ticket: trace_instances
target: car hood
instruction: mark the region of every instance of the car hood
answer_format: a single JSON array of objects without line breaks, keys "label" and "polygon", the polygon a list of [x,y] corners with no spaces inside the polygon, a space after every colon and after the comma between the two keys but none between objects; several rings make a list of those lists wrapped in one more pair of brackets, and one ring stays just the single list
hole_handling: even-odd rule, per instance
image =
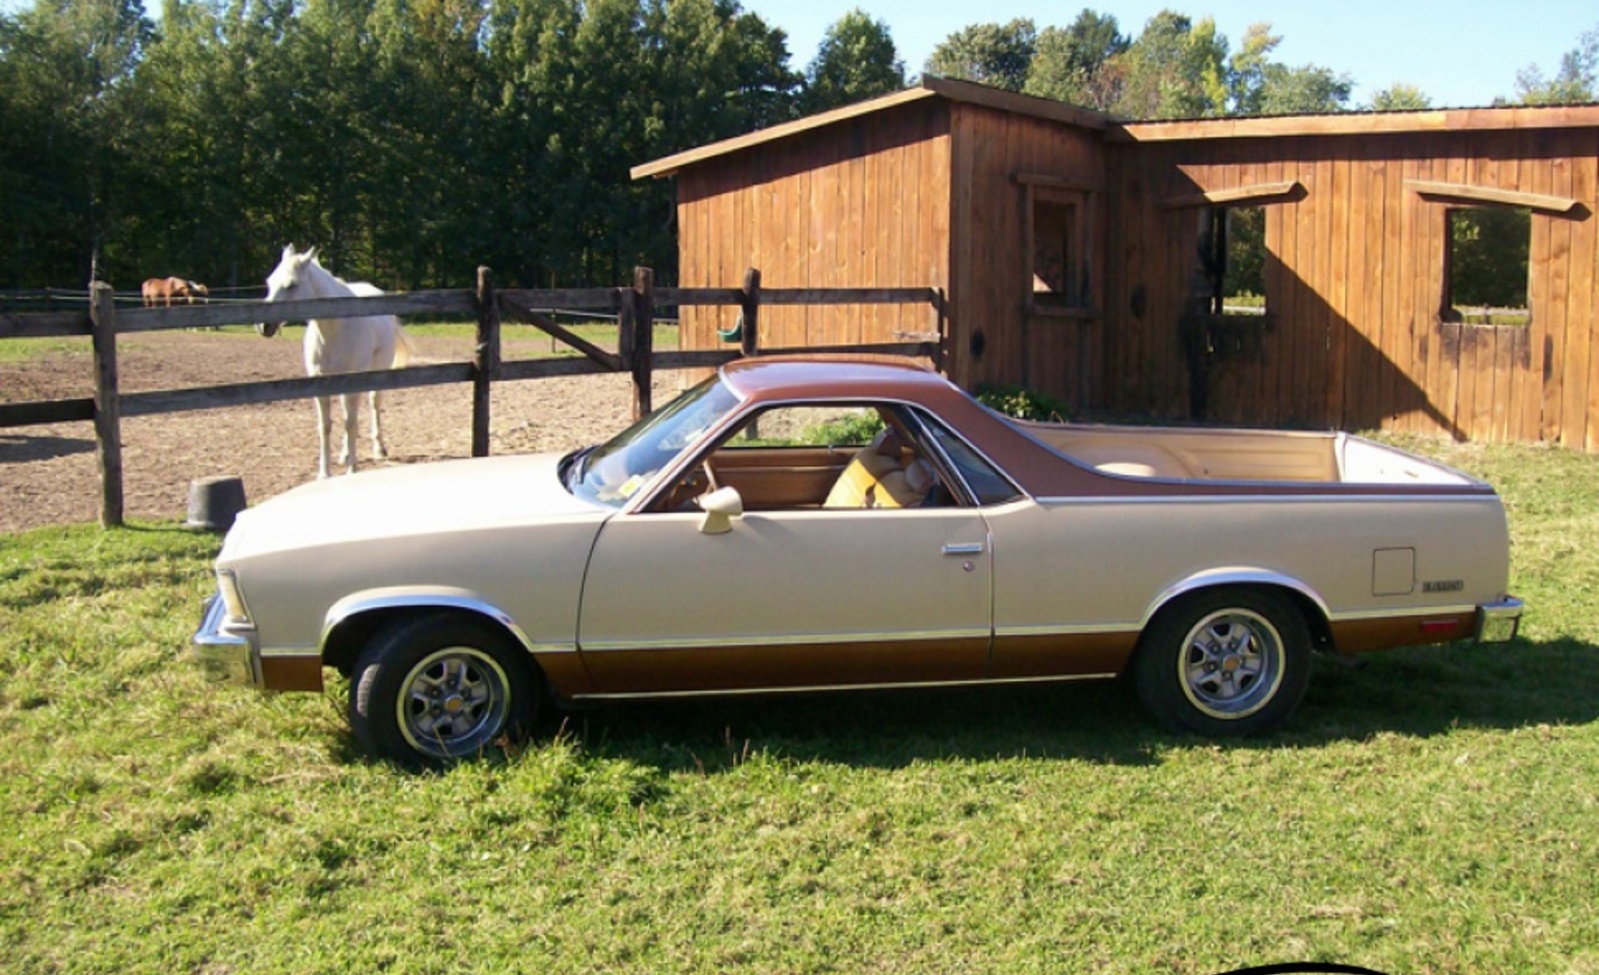
[{"label": "car hood", "polygon": [[326,479],[299,486],[240,513],[224,544],[219,561],[226,562],[271,552],[394,537],[497,529],[549,521],[604,520],[613,510],[577,499],[559,482],[558,467],[563,454],[550,453],[448,461],[393,467]]}]

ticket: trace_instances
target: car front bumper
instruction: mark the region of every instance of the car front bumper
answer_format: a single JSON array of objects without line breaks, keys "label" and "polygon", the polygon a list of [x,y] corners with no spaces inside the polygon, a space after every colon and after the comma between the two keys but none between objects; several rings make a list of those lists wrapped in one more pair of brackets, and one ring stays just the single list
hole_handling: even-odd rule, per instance
[{"label": "car front bumper", "polygon": [[192,656],[209,682],[224,684],[234,684],[262,687],[261,657],[252,632],[227,627],[226,603],[218,596],[214,596],[207,601],[202,622],[193,639]]}]

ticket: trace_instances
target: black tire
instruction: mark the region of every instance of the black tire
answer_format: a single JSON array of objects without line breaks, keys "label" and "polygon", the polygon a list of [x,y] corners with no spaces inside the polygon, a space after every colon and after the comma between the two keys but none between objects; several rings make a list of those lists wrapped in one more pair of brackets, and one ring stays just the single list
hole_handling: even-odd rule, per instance
[{"label": "black tire", "polygon": [[352,675],[348,711],[352,730],[363,748],[376,755],[405,762],[435,765],[478,757],[501,741],[525,738],[537,716],[540,687],[538,672],[523,650],[490,623],[458,615],[438,614],[403,619],[379,631],[359,654]]},{"label": "black tire", "polygon": [[1130,668],[1139,700],[1157,721],[1174,730],[1224,737],[1262,734],[1281,725],[1297,707],[1309,686],[1311,638],[1304,616],[1288,598],[1268,590],[1225,589],[1199,592],[1161,610],[1142,635]]}]

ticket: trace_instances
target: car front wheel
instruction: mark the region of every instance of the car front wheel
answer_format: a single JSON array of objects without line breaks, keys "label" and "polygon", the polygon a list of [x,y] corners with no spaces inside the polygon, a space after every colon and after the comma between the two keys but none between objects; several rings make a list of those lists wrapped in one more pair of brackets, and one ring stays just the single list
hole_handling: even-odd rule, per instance
[{"label": "car front wheel", "polygon": [[1252,735],[1269,731],[1284,722],[1301,701],[1309,683],[1311,638],[1304,617],[1292,603],[1277,593],[1255,590],[1222,590],[1195,594],[1161,611],[1143,634],[1133,659],[1132,674],[1139,698],[1155,718],[1170,728],[1214,736]]},{"label": "car front wheel", "polygon": [[447,615],[434,615],[404,619],[380,631],[360,653],[352,675],[348,715],[357,740],[371,753],[397,760],[432,764],[477,757],[494,745],[525,735],[536,715],[538,680],[535,668],[501,631],[481,621]]}]

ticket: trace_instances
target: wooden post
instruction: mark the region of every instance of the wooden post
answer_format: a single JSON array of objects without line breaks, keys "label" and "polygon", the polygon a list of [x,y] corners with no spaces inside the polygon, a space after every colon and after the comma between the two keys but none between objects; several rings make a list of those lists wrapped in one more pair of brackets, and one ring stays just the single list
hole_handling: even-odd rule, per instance
[{"label": "wooden post", "polygon": [[91,286],[90,314],[92,326],[92,345],[96,380],[94,398],[94,421],[98,448],[97,453],[101,484],[101,501],[100,522],[102,528],[121,527],[124,523],[124,492],[122,454],[120,435],[120,409],[116,347],[116,332],[113,287],[108,283],[96,281]]},{"label": "wooden post", "polygon": [[758,355],[758,317],[760,297],[761,271],[756,268],[749,268],[745,274],[741,305],[742,314],[741,354],[747,357]]},{"label": "wooden post", "polygon": [[634,337],[630,367],[634,390],[634,418],[638,419],[652,411],[653,351],[653,269],[640,267],[634,270],[634,282],[631,299],[635,307],[632,322]]},{"label": "wooden post", "polygon": [[477,312],[477,341],[474,356],[472,438],[472,457],[486,457],[489,453],[491,398],[491,384],[499,375],[501,358],[500,337],[500,318],[492,281],[491,268],[479,266],[478,271],[476,296]]}]

